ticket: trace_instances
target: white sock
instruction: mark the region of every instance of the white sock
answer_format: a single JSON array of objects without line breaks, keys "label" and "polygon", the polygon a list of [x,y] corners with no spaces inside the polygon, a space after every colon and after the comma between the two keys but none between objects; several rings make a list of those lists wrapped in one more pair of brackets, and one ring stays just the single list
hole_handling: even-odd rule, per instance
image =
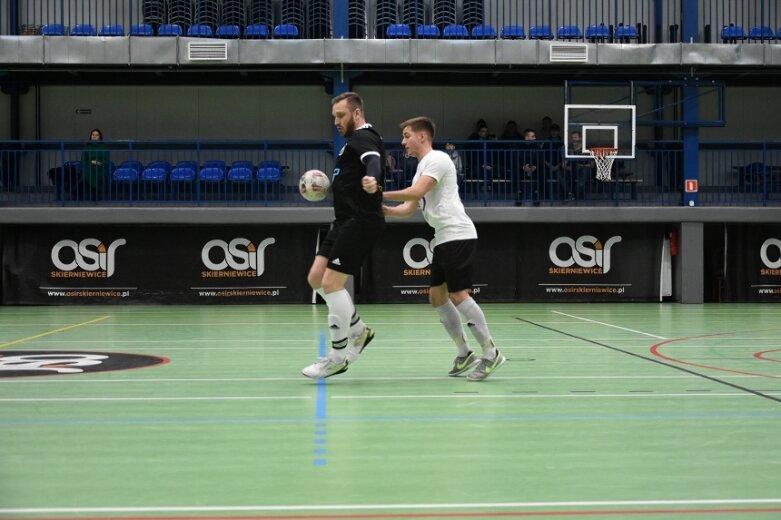
[{"label": "white sock", "polygon": [[321,288],[318,288],[314,290],[319,296],[325,300],[325,295],[326,295],[325,291]]},{"label": "white sock", "polygon": [[332,347],[328,355],[329,359],[336,363],[340,363],[344,361],[346,354],[345,348],[348,342],[348,338],[350,318],[352,314],[352,303],[348,291],[344,289],[334,292],[325,294],[325,298],[329,312],[328,320],[329,326],[329,331]]},{"label": "white sock", "polygon": [[459,313],[452,301],[448,300],[446,304],[436,307],[440,320],[448,333],[455,343],[458,350],[458,356],[466,356],[470,352]]},{"label": "white sock", "polygon": [[496,357],[496,349],[490,334],[483,311],[473,298],[468,298],[462,302],[457,307],[458,311],[467,319],[467,325],[469,329],[482,348],[484,358],[493,359]]},{"label": "white sock", "polygon": [[353,312],[352,317],[350,323],[350,337],[355,338],[359,336],[365,331],[366,325],[361,318],[357,311],[353,307]]}]

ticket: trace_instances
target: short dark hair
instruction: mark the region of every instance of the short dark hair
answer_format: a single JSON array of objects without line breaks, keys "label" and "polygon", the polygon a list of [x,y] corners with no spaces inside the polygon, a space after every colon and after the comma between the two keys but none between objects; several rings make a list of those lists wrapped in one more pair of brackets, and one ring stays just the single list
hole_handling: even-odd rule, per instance
[{"label": "short dark hair", "polygon": [[340,102],[343,100],[347,100],[347,103],[351,111],[359,107],[363,112],[363,101],[359,94],[349,91],[338,95],[332,99],[332,105]]},{"label": "short dark hair", "polygon": [[414,132],[418,132],[422,131],[427,133],[432,140],[434,138],[436,130],[435,124],[432,119],[424,116],[419,116],[407,120],[399,124],[399,126],[402,130],[409,126]]}]

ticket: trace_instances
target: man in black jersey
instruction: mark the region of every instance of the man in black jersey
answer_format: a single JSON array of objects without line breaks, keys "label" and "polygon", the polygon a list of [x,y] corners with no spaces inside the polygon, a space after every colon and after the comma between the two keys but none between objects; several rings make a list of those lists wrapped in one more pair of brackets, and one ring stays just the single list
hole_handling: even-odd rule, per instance
[{"label": "man in black jersey", "polygon": [[[373,331],[365,325],[356,311],[349,293],[345,288],[348,276],[358,274],[365,258],[384,229],[385,222],[382,208],[383,166],[385,162],[384,142],[378,132],[365,121],[362,98],[354,92],[346,92],[332,99],[332,114],[339,134],[349,139],[338,155],[332,178],[331,190],[333,195],[335,218],[316,255],[307,278],[310,286],[326,300],[329,312],[328,321],[332,345],[327,357],[304,368],[302,372],[307,378],[320,379],[344,372],[374,337]],[[365,185],[374,180],[379,189],[369,193]]]}]

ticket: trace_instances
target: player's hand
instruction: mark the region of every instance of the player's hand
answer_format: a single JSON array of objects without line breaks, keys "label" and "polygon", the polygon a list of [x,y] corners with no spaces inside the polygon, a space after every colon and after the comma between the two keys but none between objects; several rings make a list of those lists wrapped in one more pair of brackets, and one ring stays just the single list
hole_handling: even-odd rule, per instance
[{"label": "player's hand", "polygon": [[375,194],[378,190],[379,186],[376,178],[369,176],[364,176],[362,179],[362,186],[364,191],[370,194]]}]

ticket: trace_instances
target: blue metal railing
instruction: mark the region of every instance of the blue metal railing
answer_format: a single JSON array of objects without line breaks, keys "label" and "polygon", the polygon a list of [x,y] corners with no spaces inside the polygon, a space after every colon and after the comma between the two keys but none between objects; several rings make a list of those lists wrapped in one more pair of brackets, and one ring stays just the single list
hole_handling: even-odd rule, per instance
[{"label": "blue metal railing", "polygon": [[[305,205],[297,193],[298,175],[312,168],[330,173],[333,167],[333,144],[325,141],[280,142],[276,141],[105,141],[111,164],[95,176],[100,180],[89,182],[83,168],[82,141],[0,141],[0,206],[145,205]],[[683,141],[646,141],[638,143],[635,158],[615,161],[610,182],[597,181],[591,159],[571,161],[562,157],[561,143],[546,141],[453,141],[460,156],[459,186],[466,205],[493,206],[603,206],[681,206],[684,181]],[[704,142],[700,146],[699,194],[702,205],[755,206],[781,205],[781,141]],[[385,181],[389,188],[408,186],[415,172],[416,162],[397,147],[389,147]],[[279,161],[281,177],[267,182],[257,178],[262,161]],[[224,161],[224,177],[204,179],[199,176],[206,161]],[[184,161],[194,161],[193,177],[174,177],[171,170]],[[250,178],[229,175],[234,161],[250,161]],[[126,161],[139,161],[142,166],[134,175],[125,168]],[[171,169],[153,172],[153,161],[165,161]],[[437,143],[437,148],[444,149],[444,143]]]},{"label": "blue metal railing", "polygon": [[[547,27],[554,38],[558,36],[560,27],[578,27],[577,31],[564,30],[560,39],[585,38],[591,27],[604,26],[609,34],[603,41],[614,41],[618,27],[629,28],[629,40],[651,43],[678,42],[682,39],[682,20],[687,14],[687,4],[696,5],[699,30],[699,41],[721,42],[722,27],[732,24],[743,28],[747,39],[752,27],[770,27],[775,33],[781,25],[781,8],[775,0],[759,0],[747,2],[716,0],[615,0],[595,2],[573,2],[569,0],[474,0],[454,2],[450,0],[420,1],[420,10],[415,9],[413,23],[440,24],[442,9],[439,4],[452,3],[458,10],[449,18],[466,25],[470,31],[475,25],[488,24],[494,27],[498,36],[504,26],[523,26],[527,36],[531,27]],[[349,35],[356,37],[385,37],[385,32],[377,28],[389,24],[373,9],[375,2],[352,0],[345,2],[318,0],[317,30],[304,26],[304,21],[290,22],[289,9],[272,10],[266,0],[254,0],[250,2],[222,2],[222,15],[217,17],[216,0],[179,1],[125,0],[21,0],[2,3],[5,7],[0,14],[0,34],[40,34],[42,26],[61,23],[67,33],[79,24],[90,24],[98,33],[104,26],[119,25],[127,35],[134,24],[149,23],[155,28],[168,23],[178,23],[185,32],[191,24],[206,23],[216,30],[218,24],[263,23],[270,29],[281,23],[298,23],[301,37],[321,38],[337,33],[332,29],[340,24],[349,26]],[[396,4],[397,22],[403,22],[409,0],[388,0],[391,6]]]}]

